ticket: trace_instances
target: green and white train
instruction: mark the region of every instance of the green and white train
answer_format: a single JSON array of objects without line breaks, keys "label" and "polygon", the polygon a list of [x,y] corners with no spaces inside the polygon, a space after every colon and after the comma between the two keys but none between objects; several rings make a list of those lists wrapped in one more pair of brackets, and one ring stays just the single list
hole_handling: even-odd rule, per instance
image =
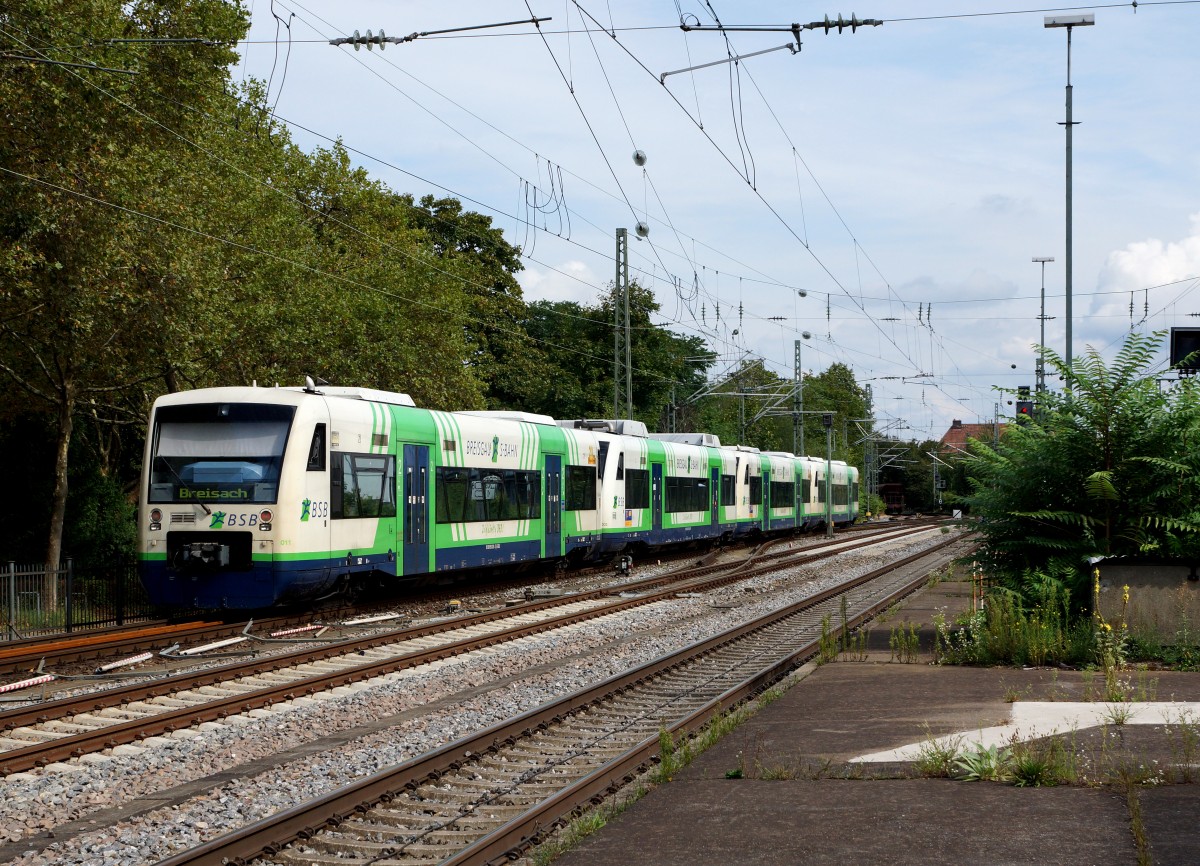
[{"label": "green and white train", "polygon": [[404,393],[322,386],[301,388],[215,388],[168,395],[156,401],[150,421],[140,492],[139,549],[142,579],[154,603],[170,607],[249,609],[296,603],[371,586],[462,579],[498,568],[580,563],[689,543],[710,543],[750,534],[803,529],[852,522],[858,514],[858,471],[840,461],[827,461],[722,444],[711,434],[652,434],[638,421],[564,421],[521,412],[442,412],[418,408]]}]

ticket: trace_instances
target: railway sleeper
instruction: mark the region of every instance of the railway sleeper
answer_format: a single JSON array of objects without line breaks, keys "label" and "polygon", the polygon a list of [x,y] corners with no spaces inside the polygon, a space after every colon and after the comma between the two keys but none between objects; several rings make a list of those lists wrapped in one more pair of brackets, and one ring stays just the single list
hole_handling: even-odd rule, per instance
[{"label": "railway sleeper", "polygon": [[[427,831],[430,825],[428,816],[417,817],[411,813],[379,808],[371,811],[360,820],[345,822],[341,827],[360,825],[373,827],[375,832],[384,832],[394,835],[413,835]],[[480,813],[484,807],[478,807],[473,812],[453,818],[448,825],[464,828],[462,832],[479,832],[490,830],[499,822],[506,821],[509,817],[491,816]]]},{"label": "railway sleeper", "polygon": [[396,862],[389,859],[349,859],[331,854],[320,854],[315,851],[301,853],[289,848],[272,857],[266,862],[284,864],[291,866],[352,866],[357,862],[370,863],[374,866],[391,866]]},{"label": "railway sleeper", "polygon": [[21,749],[32,743],[38,744],[60,739],[71,736],[71,734],[62,732],[56,733],[40,728],[19,727],[7,733],[8,738],[21,742]]},{"label": "railway sleeper", "polygon": [[73,720],[57,720],[46,723],[44,730],[57,733],[64,733],[70,735],[81,733],[88,733],[97,729],[98,725],[89,725]]},{"label": "railway sleeper", "polygon": [[431,839],[436,839],[443,844],[456,844],[463,847],[478,838],[481,831],[495,827],[497,822],[493,821],[478,828],[466,829],[453,829],[457,822],[435,829],[422,827],[406,832],[391,826],[360,822],[348,822],[340,826],[334,833],[335,838],[342,834],[346,837],[388,845],[403,844],[403,840],[412,840],[407,844],[417,844],[419,840],[427,841]]}]

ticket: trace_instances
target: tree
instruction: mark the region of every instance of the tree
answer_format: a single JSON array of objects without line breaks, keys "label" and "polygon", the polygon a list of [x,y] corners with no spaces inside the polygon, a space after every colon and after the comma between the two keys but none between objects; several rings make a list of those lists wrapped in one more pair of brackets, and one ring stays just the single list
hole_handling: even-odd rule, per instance
[{"label": "tree", "polygon": [[[5,104],[0,160],[7,182],[0,186],[0,314],[4,337],[0,368],[25,393],[53,415],[55,432],[54,483],[45,558],[48,571],[58,566],[67,499],[69,451],[77,408],[81,401],[106,402],[110,396],[139,383],[115,376],[124,347],[136,341],[137,326],[152,316],[153,299],[146,296],[139,272],[138,241],[146,236],[146,226],[134,212],[164,170],[183,171],[176,157],[195,116],[186,106],[223,87],[235,56],[229,47],[244,35],[248,24],[240,7],[216,0],[185,3],[34,0],[23,5],[21,16],[5,16],[4,50],[50,62],[0,63],[0,103]],[[141,43],[120,40],[194,37],[199,33],[213,41],[201,44]],[[55,603],[53,580],[46,580],[47,604]],[[87,48],[56,49],[64,43],[87,42]],[[137,74],[123,76],[103,69],[127,69]],[[59,65],[56,60],[88,67]]]},{"label": "tree", "polygon": [[[591,307],[571,302],[539,302],[529,305],[524,327],[534,349],[542,357],[541,365],[528,389],[531,410],[562,418],[610,418],[614,410],[613,352],[614,298],[611,291]],[[634,416],[653,430],[667,429],[673,397],[676,404],[701,387],[709,353],[700,338],[679,335],[653,324],[652,316],[660,309],[651,292],[632,281],[630,287],[631,358]]]},{"label": "tree", "polygon": [[1061,358],[1049,351],[1046,359],[1071,382],[1069,394],[1046,395],[1034,420],[1010,426],[996,446],[972,440],[969,473],[973,492],[966,498],[986,542],[979,557],[1012,588],[1029,594],[1046,573],[1072,573],[1071,587],[1079,603],[1088,597],[1088,558],[1127,555],[1164,554],[1194,559],[1200,552],[1200,399],[1195,380],[1184,379],[1168,391],[1161,389],[1150,366],[1165,334],[1130,334],[1110,367],[1092,348],[1068,370]]}]

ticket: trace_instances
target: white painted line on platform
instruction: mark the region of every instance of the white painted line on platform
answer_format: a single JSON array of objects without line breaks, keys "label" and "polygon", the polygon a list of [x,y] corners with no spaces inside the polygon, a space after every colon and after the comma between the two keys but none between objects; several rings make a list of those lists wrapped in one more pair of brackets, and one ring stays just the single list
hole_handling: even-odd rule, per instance
[{"label": "white painted line on platform", "polygon": [[1157,725],[1200,722],[1200,702],[1138,702],[1116,703],[1092,702],[1043,702],[1019,701],[1011,704],[1010,722],[1006,725],[974,729],[906,745],[900,748],[867,754],[852,758],[851,762],[896,762],[917,760],[922,752],[932,747],[949,747],[957,744],[960,750],[1008,746],[1015,740],[1025,741],[1114,723],[1114,718],[1123,718],[1123,724]]}]

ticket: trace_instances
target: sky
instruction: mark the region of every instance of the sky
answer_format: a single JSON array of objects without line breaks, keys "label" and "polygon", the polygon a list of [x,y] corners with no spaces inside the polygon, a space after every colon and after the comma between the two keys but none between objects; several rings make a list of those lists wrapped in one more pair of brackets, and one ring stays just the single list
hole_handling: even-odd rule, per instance
[{"label": "sky", "polygon": [[[1041,8],[1007,0],[881,0],[852,8],[797,2],[547,0],[470,2],[245,0],[253,21],[235,77],[267,81],[273,109],[305,151],[341,140],[367,172],[398,192],[459,197],[467,208],[488,215],[522,251],[524,299],[595,303],[615,279],[616,229],[628,228],[631,278],[653,291],[662,308],[656,321],[681,334],[701,336],[719,359],[713,377],[746,359],[760,359],[779,376],[795,378],[796,341],[805,375],[843,362],[872,394],[877,429],[903,439],[939,439],[955,418],[973,424],[1012,414],[1013,389],[1034,385],[1038,343],[1065,354],[1067,31],[1043,26],[1047,15],[1094,15],[1095,25],[1071,29],[1070,74],[1073,91],[1072,350],[1113,358],[1127,332],[1200,326],[1200,51],[1200,1]],[[418,37],[371,51],[328,43],[356,32]],[[882,25],[801,30],[798,52],[790,27],[855,15]]]}]

